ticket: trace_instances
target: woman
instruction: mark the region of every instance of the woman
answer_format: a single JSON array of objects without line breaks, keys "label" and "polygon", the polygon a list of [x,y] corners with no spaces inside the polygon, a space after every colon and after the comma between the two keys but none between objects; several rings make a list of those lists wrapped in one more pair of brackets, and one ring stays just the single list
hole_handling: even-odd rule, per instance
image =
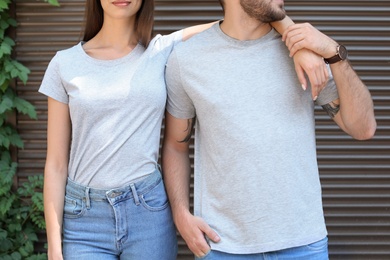
[{"label": "woman", "polygon": [[166,61],[173,47],[178,43],[207,28],[212,24],[191,27],[164,37],[159,35],[151,39],[154,5],[153,0],[86,0],[86,21],[83,41],[69,49],[57,52],[49,64],[39,91],[48,96],[48,142],[44,184],[44,200],[49,259],[176,259],[177,249],[176,233],[163,183],[157,162],[161,127],[166,98],[164,71]]}]

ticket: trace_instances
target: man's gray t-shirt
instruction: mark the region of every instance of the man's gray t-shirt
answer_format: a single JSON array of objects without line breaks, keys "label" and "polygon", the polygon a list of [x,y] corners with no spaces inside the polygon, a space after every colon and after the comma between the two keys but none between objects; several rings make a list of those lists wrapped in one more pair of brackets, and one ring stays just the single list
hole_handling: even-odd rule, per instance
[{"label": "man's gray t-shirt", "polygon": [[78,183],[95,188],[108,189],[122,186],[137,179],[144,177],[151,173],[156,169],[158,158],[161,127],[166,101],[166,89],[164,76],[166,61],[175,44],[182,40],[182,30],[167,36],[156,35],[152,40],[146,50],[140,43],[131,53],[121,58],[113,60],[103,60],[95,59],[87,55],[83,49],[81,43],[71,48],[57,52],[51,61],[47,69],[39,91],[44,94],[60,102],[68,104],[72,123],[72,140],[68,170],[69,178]]},{"label": "man's gray t-shirt", "polygon": [[[186,119],[196,117],[195,134],[194,185],[194,213],[204,219],[222,237],[219,243],[211,243],[212,249],[230,253],[245,254],[273,251],[308,244],[324,238],[327,234],[323,216],[321,192],[316,155],[314,108],[310,90],[303,91],[295,72],[293,61],[288,55],[288,51],[279,34],[272,30],[260,39],[249,41],[238,41],[224,34],[217,23],[211,28],[178,45],[172,53],[168,61],[166,75],[168,94],[167,111],[176,118]],[[317,104],[322,105],[338,98],[334,81],[330,80],[327,86],[318,97]]]}]

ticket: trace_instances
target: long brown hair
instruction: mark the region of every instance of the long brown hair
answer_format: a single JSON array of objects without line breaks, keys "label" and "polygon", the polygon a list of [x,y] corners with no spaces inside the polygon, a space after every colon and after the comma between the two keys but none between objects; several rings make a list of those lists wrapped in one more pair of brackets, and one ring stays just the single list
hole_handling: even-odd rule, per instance
[{"label": "long brown hair", "polygon": [[223,10],[224,13],[224,4],[225,4],[224,0],[219,0],[219,2]]},{"label": "long brown hair", "polygon": [[[139,42],[146,47],[147,47],[151,39],[153,27],[154,19],[154,0],[143,0],[140,9],[136,15],[135,30],[139,38]],[[84,19],[84,32],[83,41],[88,41],[94,37],[101,29],[103,24],[104,19],[103,10],[100,0],[86,0],[85,12]]]}]

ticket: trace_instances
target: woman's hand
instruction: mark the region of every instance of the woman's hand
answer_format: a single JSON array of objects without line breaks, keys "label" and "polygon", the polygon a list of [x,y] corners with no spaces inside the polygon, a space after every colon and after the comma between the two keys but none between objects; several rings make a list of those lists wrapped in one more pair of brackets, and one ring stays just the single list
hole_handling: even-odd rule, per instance
[{"label": "woman's hand", "polygon": [[325,86],[328,80],[329,76],[328,69],[322,57],[315,53],[307,49],[301,49],[297,51],[293,55],[295,65],[295,69],[303,89],[306,90],[308,85],[306,80],[305,73],[306,73],[308,77],[311,84],[312,98],[314,100],[316,100],[319,94]]},{"label": "woman's hand", "polygon": [[284,41],[290,52],[290,57],[294,56],[296,52],[302,49],[308,49],[316,53],[324,58],[330,58],[336,54],[336,50],[338,45],[336,41],[324,34],[308,23],[304,23],[300,24],[295,24],[288,27],[284,32],[282,36],[282,40]]}]

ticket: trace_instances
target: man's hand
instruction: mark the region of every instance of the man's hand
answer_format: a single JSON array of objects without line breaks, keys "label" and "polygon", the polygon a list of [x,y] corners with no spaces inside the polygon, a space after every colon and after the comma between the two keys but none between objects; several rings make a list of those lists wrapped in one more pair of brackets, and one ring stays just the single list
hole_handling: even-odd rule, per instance
[{"label": "man's hand", "polygon": [[300,24],[295,24],[288,27],[284,32],[281,39],[285,42],[290,52],[290,56],[293,57],[298,50],[304,49],[308,49],[316,53],[324,58],[330,58],[336,54],[336,49],[338,45],[336,41],[324,34],[308,23],[304,23]]},{"label": "man's hand", "polygon": [[295,69],[303,89],[306,90],[307,88],[307,83],[305,75],[306,72],[311,84],[312,97],[315,101],[321,91],[325,86],[326,82],[328,81],[329,75],[327,67],[323,60],[320,56],[313,52],[307,49],[301,49],[294,53],[294,57],[293,55],[295,65]]},{"label": "man's hand", "polygon": [[209,245],[204,237],[206,236],[214,242],[219,242],[220,239],[216,232],[202,219],[198,217],[193,216],[190,212],[184,214],[177,218],[175,222],[179,232],[187,244],[189,248],[196,256],[201,258],[207,254],[211,250]]}]

